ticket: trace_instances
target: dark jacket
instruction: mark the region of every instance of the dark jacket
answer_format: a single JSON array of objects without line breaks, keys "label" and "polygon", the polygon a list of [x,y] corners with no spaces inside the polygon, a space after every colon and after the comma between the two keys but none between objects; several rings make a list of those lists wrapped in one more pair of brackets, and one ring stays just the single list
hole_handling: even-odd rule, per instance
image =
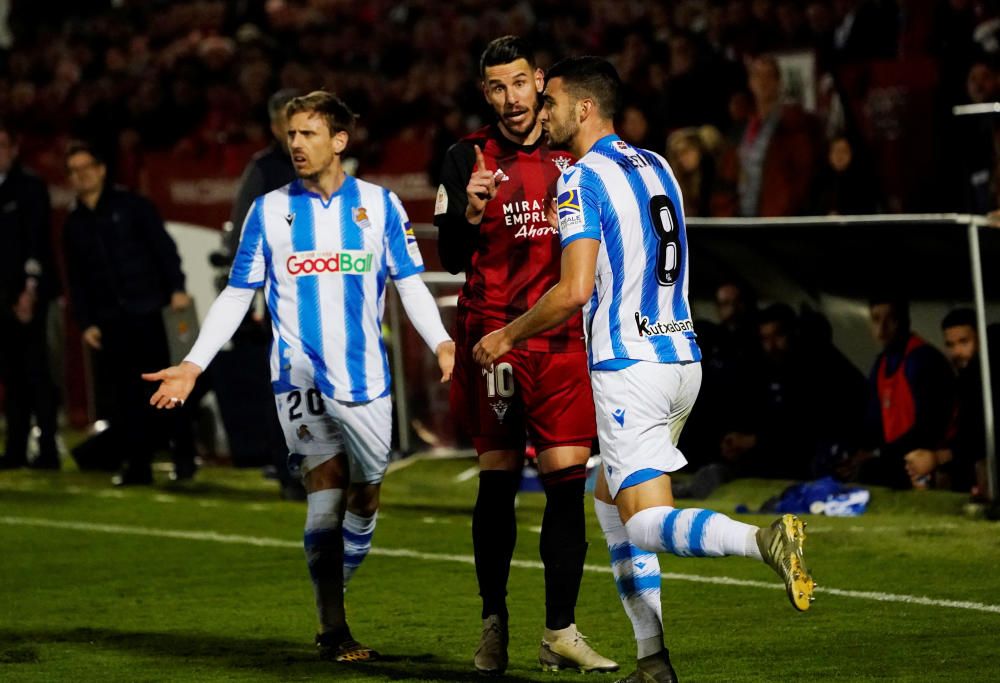
[{"label": "dark jacket", "polygon": [[26,279],[29,275],[37,278],[39,299],[48,300],[58,294],[60,287],[57,273],[53,263],[51,244],[51,222],[49,193],[43,181],[15,163],[0,186],[0,302],[6,315],[25,289]]},{"label": "dark jacket", "polygon": [[66,220],[63,237],[73,312],[82,329],[120,318],[125,315],[142,315],[154,312],[167,304],[173,291],[184,291],[185,281],[175,243],[166,231],[162,219],[150,201],[132,192],[118,188],[106,188],[93,211],[79,201]]},{"label": "dark jacket", "polygon": [[233,230],[229,235],[226,246],[231,253],[235,253],[244,221],[254,200],[258,197],[283,186],[295,180],[297,175],[289,156],[280,144],[274,143],[268,147],[255,154],[244,170],[232,209],[230,220],[233,224]]}]

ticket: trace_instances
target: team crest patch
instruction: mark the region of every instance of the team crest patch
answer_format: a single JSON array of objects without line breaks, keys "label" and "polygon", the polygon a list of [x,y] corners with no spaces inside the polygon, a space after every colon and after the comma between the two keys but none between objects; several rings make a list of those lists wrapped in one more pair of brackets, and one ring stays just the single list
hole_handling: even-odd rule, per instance
[{"label": "team crest patch", "polygon": [[356,207],[352,209],[353,219],[358,226],[363,229],[367,229],[371,227],[371,223],[368,217],[366,207]]},{"label": "team crest patch", "polygon": [[307,425],[302,424],[297,428],[296,435],[298,439],[304,442],[309,442],[313,440],[313,436],[310,431]]},{"label": "team crest patch", "polygon": [[497,401],[490,404],[490,405],[497,417],[498,421],[502,424],[509,406],[508,402],[500,400]]},{"label": "team crest patch", "polygon": [[571,164],[572,162],[570,157],[563,155],[557,155],[552,158],[554,163],[561,172],[565,171]]},{"label": "team crest patch", "polygon": [[434,215],[442,215],[447,213],[448,205],[448,195],[445,187],[442,183],[438,189],[435,202]]}]

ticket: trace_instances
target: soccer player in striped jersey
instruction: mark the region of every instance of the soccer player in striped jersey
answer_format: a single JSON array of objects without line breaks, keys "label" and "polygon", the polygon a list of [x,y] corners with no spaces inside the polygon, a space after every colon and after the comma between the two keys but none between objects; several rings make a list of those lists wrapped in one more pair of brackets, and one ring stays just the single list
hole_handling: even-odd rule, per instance
[{"label": "soccer player in striped jersey", "polygon": [[257,288],[263,287],[272,321],[273,342],[270,365],[277,410],[290,453],[288,466],[302,476],[308,494],[304,541],[306,558],[314,589],[319,620],[317,643],[321,657],[349,662],[374,660],[378,653],[352,639],[343,610],[346,581],[369,552],[391,440],[390,370],[381,331],[386,281],[391,278],[418,333],[437,355],[443,381],[449,380],[454,362],[454,345],[443,327],[436,304],[420,277],[424,265],[406,214],[395,193],[345,174],[340,159],[349,141],[356,117],[342,101],[326,91],[317,91],[290,101],[287,107],[289,149],[299,179],[256,199],[246,219],[228,285],[212,306],[193,350],[181,364],[143,377],[160,383],[150,402],[161,409],[183,405],[198,376],[241,323]]},{"label": "soccer player in striped jersey", "polygon": [[637,642],[638,668],[625,681],[676,681],[664,642],[656,552],[669,552],[679,556],[746,556],[767,562],[782,578],[794,608],[808,609],[814,585],[802,557],[803,524],[790,514],[761,529],[708,510],[674,508],[669,475],[687,462],[675,445],[701,383],[700,353],[693,333],[687,297],[688,253],[680,190],[666,161],[658,154],[633,147],[615,135],[613,123],[621,80],[609,62],[595,57],[578,57],[559,62],[548,72],[541,116],[551,147],[570,150],[580,161],[563,173],[559,181],[557,211],[563,249],[560,280],[531,310],[503,328],[486,336],[475,346],[476,361],[487,367],[501,359],[515,344],[561,322],[583,307],[593,390],[603,463],[595,494],[596,511],[607,540],[620,597],[633,626]]},{"label": "soccer player in striped jersey", "polygon": [[473,666],[483,674],[502,674],[507,666],[508,616],[506,601],[508,575],[516,539],[515,498],[524,460],[526,433],[535,448],[546,500],[539,547],[545,570],[546,617],[538,661],[547,669],[576,668],[586,671],[615,671],[619,665],[595,652],[580,636],[575,623],[575,610],[587,547],[584,498],[586,467],[597,431],[588,380],[581,319],[578,314],[542,335],[522,343],[487,373],[472,360],[473,343],[522,314],[559,280],[559,231],[548,223],[545,213],[561,171],[574,161],[568,153],[547,148],[537,117],[544,78],[526,41],[516,36],[503,36],[492,41],[483,52],[480,65],[484,95],[499,120],[457,142],[446,155],[435,213],[442,262],[451,273],[466,272],[467,280],[458,298],[456,372],[451,389],[451,407],[460,428],[471,438],[479,456],[479,488],[473,515],[473,543],[484,625]]}]

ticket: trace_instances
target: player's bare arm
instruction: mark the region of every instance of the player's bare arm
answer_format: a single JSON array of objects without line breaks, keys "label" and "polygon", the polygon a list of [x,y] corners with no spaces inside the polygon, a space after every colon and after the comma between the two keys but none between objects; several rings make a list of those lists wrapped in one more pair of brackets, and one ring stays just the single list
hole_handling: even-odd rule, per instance
[{"label": "player's bare arm", "polygon": [[182,361],[179,365],[170,367],[153,373],[143,373],[142,378],[148,381],[159,381],[160,385],[149,400],[149,404],[159,409],[171,409],[181,407],[184,403],[194,388],[197,378],[204,371],[199,366],[189,361]]},{"label": "player's bare arm", "polygon": [[496,196],[497,190],[494,173],[488,170],[482,151],[478,145],[474,146],[476,161],[474,169],[466,189],[468,201],[466,212],[466,221],[472,225],[479,225],[482,220],[488,202]]},{"label": "player's bare arm", "polygon": [[483,337],[473,349],[474,359],[481,365],[487,367],[512,349],[516,343],[546,331],[566,321],[589,300],[593,293],[596,265],[600,242],[594,239],[584,238],[572,242],[562,251],[560,281],[541,297],[531,309],[504,327]]}]

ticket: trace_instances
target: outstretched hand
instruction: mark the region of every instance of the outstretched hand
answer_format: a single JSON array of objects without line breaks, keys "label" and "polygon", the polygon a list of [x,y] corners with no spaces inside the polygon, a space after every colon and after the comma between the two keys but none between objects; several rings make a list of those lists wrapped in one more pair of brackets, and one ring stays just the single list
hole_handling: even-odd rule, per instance
[{"label": "outstretched hand", "polygon": [[196,365],[185,360],[179,365],[166,368],[157,372],[142,374],[142,378],[147,381],[154,382],[159,381],[160,385],[150,399],[149,404],[159,409],[170,409],[182,407],[195,386],[196,379],[203,371]]}]

